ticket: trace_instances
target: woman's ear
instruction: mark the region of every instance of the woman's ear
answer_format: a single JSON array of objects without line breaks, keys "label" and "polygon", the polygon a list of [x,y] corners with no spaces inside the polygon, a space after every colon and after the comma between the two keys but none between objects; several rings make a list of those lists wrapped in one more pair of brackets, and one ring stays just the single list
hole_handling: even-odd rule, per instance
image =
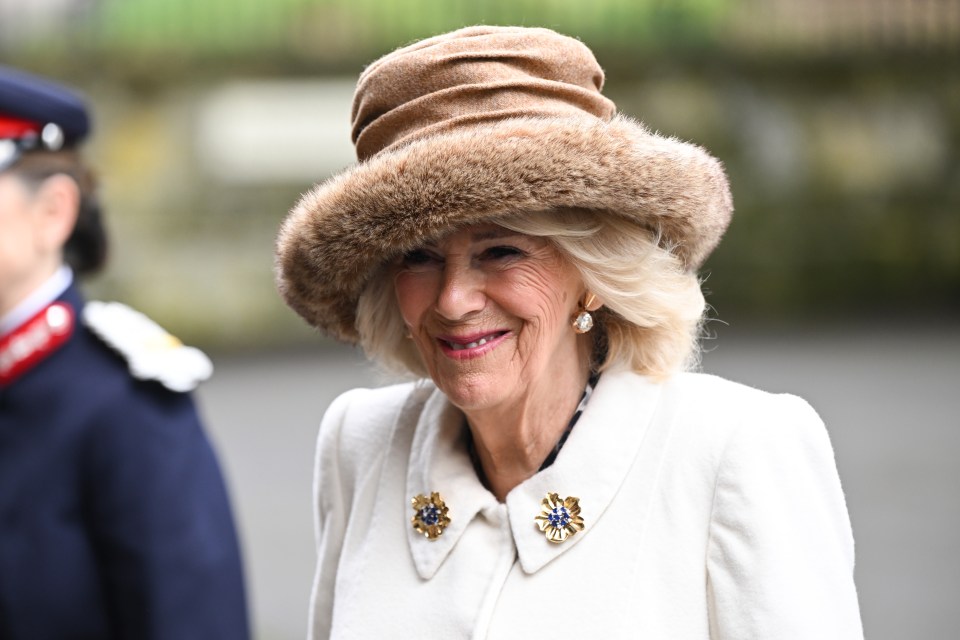
[{"label": "woman's ear", "polygon": [[72,178],[64,174],[56,174],[44,180],[38,188],[34,199],[39,225],[38,236],[46,249],[61,250],[71,235],[76,225],[80,203],[80,189]]}]

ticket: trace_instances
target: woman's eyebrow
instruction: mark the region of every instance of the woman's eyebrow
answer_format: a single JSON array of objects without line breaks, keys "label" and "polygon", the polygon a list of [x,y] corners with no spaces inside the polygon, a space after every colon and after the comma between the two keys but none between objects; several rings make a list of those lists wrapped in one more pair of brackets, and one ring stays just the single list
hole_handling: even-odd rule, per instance
[{"label": "woman's eyebrow", "polygon": [[474,241],[482,241],[501,238],[518,236],[520,234],[511,230],[502,228],[495,228],[476,232],[471,235],[471,239]]}]

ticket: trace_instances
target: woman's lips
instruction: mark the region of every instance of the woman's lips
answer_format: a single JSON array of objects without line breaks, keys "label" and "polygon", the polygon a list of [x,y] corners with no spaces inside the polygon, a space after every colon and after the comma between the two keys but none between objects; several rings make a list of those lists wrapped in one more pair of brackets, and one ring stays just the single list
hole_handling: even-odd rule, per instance
[{"label": "woman's lips", "polygon": [[437,338],[443,352],[456,358],[479,356],[493,349],[510,333],[504,330],[497,331],[478,333],[465,336],[443,336]]}]

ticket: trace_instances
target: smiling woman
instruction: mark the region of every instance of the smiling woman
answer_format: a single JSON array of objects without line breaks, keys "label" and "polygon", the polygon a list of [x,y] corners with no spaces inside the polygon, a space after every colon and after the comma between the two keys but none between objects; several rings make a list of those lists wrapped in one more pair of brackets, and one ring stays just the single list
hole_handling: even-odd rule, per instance
[{"label": "smiling woman", "polygon": [[[533,469],[538,468],[560,437],[565,419],[573,413],[590,371],[588,339],[570,330],[570,320],[587,294],[577,272],[546,239],[512,233],[488,223],[467,227],[403,256],[395,268],[394,282],[399,311],[428,373],[450,402],[465,412],[490,489],[500,500]],[[499,427],[511,421],[515,426],[510,432]]]},{"label": "smiling woman", "polygon": [[699,147],[656,135],[620,115],[601,93],[603,74],[589,50],[577,41],[544,29],[473,27],[416,43],[372,63],[361,77],[354,98],[353,137],[361,163],[311,190],[291,211],[277,239],[278,285],[287,302],[308,321],[337,338],[362,345],[370,357],[414,377],[408,384],[345,393],[328,408],[319,431],[315,487],[318,559],[310,622],[312,638],[430,637],[435,638],[535,637],[543,633],[543,611],[564,611],[562,633],[576,637],[861,638],[850,527],[826,429],[811,408],[797,397],[772,395],[696,372],[697,337],[705,306],[696,271],[719,241],[733,213],[728,184],[720,164]]}]

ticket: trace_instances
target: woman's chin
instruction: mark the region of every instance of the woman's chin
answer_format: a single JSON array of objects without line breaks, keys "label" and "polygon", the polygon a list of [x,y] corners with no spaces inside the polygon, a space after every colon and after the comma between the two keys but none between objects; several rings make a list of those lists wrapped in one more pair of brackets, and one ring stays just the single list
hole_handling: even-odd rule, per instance
[{"label": "woman's chin", "polygon": [[467,379],[457,376],[443,376],[434,380],[453,405],[468,413],[492,408],[504,402],[513,386],[505,380],[502,373],[490,372],[490,374],[473,374]]}]

